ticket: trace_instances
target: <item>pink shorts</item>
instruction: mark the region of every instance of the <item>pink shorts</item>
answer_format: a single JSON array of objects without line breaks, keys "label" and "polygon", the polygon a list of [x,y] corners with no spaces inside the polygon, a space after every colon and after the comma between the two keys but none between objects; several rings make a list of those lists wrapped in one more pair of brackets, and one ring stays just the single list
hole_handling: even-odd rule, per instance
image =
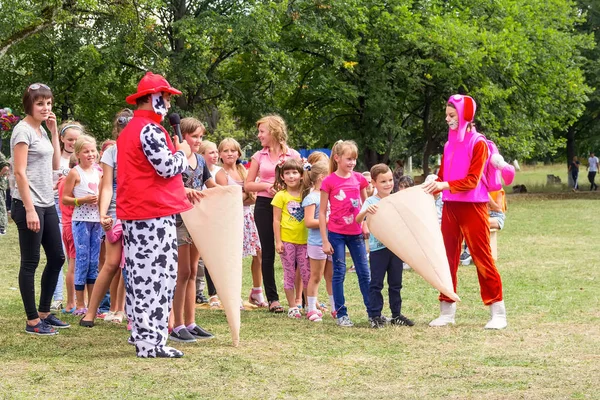
[{"label": "pink shorts", "polygon": [[307,248],[307,252],[308,258],[316,260],[325,260],[332,261],[332,256],[328,255],[323,252],[322,246],[316,245],[308,245]]},{"label": "pink shorts", "polygon": [[[123,241],[123,233],[122,224],[120,219],[116,219],[111,229],[105,232],[106,238],[107,241],[112,244]],[[122,249],[121,256],[120,268],[123,269],[124,267],[125,256],[124,255],[124,249]]]},{"label": "pink shorts", "polygon": [[67,224],[63,224],[63,229],[62,238],[66,252],[66,257],[71,259],[75,259],[76,255],[71,223]]},{"label": "pink shorts", "polygon": [[106,238],[111,244],[113,244],[121,240],[122,239],[123,231],[121,221],[120,219],[116,219],[111,229],[105,232]]}]

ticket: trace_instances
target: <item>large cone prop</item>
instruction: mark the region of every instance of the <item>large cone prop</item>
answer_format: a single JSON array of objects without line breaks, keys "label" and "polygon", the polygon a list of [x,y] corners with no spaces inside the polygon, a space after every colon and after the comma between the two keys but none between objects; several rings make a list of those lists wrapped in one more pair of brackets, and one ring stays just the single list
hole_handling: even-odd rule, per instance
[{"label": "large cone prop", "polygon": [[405,262],[435,288],[448,297],[456,301],[461,301],[454,291],[440,227],[438,223],[433,196],[425,193],[420,185],[400,191],[383,199],[378,204],[378,209],[375,215],[368,214],[367,221],[371,233],[389,249]]},{"label": "large cone prop", "polygon": [[200,202],[195,204],[194,208],[181,214],[187,228],[207,268],[214,283],[221,302],[224,308],[231,333],[234,348],[239,345],[240,319],[240,299],[242,287],[243,210],[241,186],[236,185],[211,188],[202,192],[205,196]]}]

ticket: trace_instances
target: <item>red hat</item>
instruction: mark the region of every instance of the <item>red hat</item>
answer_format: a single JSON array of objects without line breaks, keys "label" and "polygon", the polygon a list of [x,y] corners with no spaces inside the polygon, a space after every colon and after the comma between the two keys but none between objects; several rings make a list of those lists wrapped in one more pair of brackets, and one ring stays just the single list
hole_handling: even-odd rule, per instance
[{"label": "red hat", "polygon": [[136,99],[146,95],[151,94],[165,92],[173,94],[178,95],[182,94],[182,92],[172,87],[166,79],[160,75],[148,71],[144,77],[139,81],[137,89],[137,93],[131,95],[126,98],[126,102],[130,104],[136,104]]}]

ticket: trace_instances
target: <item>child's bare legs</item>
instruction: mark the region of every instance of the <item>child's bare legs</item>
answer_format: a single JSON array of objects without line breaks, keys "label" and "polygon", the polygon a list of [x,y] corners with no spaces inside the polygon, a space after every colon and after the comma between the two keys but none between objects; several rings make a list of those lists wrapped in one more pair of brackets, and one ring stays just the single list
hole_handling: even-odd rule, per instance
[{"label": "child's bare legs", "polygon": [[75,258],[68,258],[67,261],[68,267],[66,276],[67,298],[66,310],[71,310],[75,305],[75,293],[74,280]]},{"label": "child's bare legs", "polygon": [[125,306],[125,283],[122,275],[119,270],[118,276],[119,275],[120,276],[118,288],[117,287],[116,299],[115,304],[116,302],[116,312],[123,312],[124,314]]},{"label": "child's bare legs", "polygon": [[[323,273],[326,283],[326,290],[328,294],[328,295],[331,299],[333,295],[332,285],[333,271],[333,265],[332,261],[328,260],[327,259],[324,270],[324,275]],[[333,304],[330,305],[333,307]]]},{"label": "child's bare legs", "polygon": [[491,229],[500,229],[500,227],[497,219],[495,218],[489,218],[490,228]]},{"label": "child's bare legs", "polygon": [[[91,292],[92,294],[88,304],[88,311],[83,320],[88,321],[93,321],[96,316],[98,308],[101,302],[110,286],[114,276],[118,272],[120,275],[120,265],[123,248],[121,240],[114,243],[106,242],[106,253],[104,265],[100,271],[94,287],[95,291]],[[83,303],[83,290],[80,295],[78,291],[77,299],[78,303],[77,309],[79,307],[79,298]]]},{"label": "child's bare legs", "polygon": [[260,250],[258,250],[257,255],[252,257],[252,261],[251,266],[253,286],[255,288],[262,288],[262,270],[261,259],[262,255]]},{"label": "child's bare legs", "polygon": [[309,258],[310,265],[310,269],[311,273],[307,290],[307,297],[317,297],[319,284],[325,268],[326,260],[318,260]]},{"label": "child's bare legs", "polygon": [[284,289],[288,303],[289,308],[292,308],[297,307],[297,302],[295,294],[295,289],[293,288],[291,289]]},{"label": "child's bare legs", "polygon": [[91,298],[93,293],[93,289],[95,285],[96,284],[86,284],[88,299],[87,303],[89,304],[91,302]]},{"label": "child's bare legs", "polygon": [[195,323],[195,304],[196,294],[195,283],[200,255],[194,244],[189,246],[190,270],[186,286],[185,294],[184,319],[185,326],[189,326]]},{"label": "child's bare legs", "polygon": [[110,311],[114,313],[118,311],[119,311],[117,299],[121,278],[121,274],[116,273],[118,274],[115,274],[111,282],[110,287],[110,300],[111,298],[110,307]]},{"label": "child's bare legs", "polygon": [[295,273],[295,280],[294,282],[296,290],[295,295],[296,302],[296,306],[301,305],[302,305],[303,291],[303,285],[302,281],[300,268],[296,268]]},{"label": "child's bare legs", "polygon": [[172,309],[173,315],[173,327],[178,327],[184,324],[184,309],[186,297],[188,282],[191,275],[191,270],[190,266],[191,258],[191,249],[192,245],[188,244],[178,246],[178,268],[176,286],[173,301],[173,305]]},{"label": "child's bare legs", "polygon": [[85,308],[84,294],[84,290],[76,290],[76,306],[77,310],[80,310]]}]

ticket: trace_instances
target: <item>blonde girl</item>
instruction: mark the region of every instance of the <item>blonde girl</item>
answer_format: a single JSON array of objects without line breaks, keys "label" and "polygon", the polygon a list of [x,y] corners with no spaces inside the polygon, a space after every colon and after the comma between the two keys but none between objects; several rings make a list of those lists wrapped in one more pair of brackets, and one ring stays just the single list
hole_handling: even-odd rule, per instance
[{"label": "blonde girl", "polygon": [[[125,278],[122,272],[123,264],[123,240],[122,235],[123,231],[121,222],[116,216],[117,170],[117,149],[116,143],[104,149],[100,162],[103,173],[100,186],[99,205],[100,220],[106,236],[105,244],[105,256],[103,265],[99,273],[88,307],[88,311],[80,322],[80,326],[93,327],[99,305],[110,287],[111,307],[104,320],[108,322],[121,323],[125,316]],[[112,137],[116,140],[122,131],[133,117],[133,112],[129,109],[124,109],[117,113],[113,121]]]},{"label": "blonde girl", "polygon": [[98,264],[102,231],[98,206],[98,191],[101,174],[94,166],[97,155],[96,141],[93,137],[83,134],[76,141],[74,151],[79,163],[68,174],[64,189],[63,204],[75,207],[72,218],[73,237],[76,251],[75,266],[75,273],[76,309],[72,314],[84,316],[87,312],[84,300],[84,290],[87,286],[89,303],[98,273]]},{"label": "blonde girl", "polygon": [[243,257],[252,256],[252,261],[251,266],[253,286],[249,296],[249,302],[259,307],[268,307],[263,295],[262,287],[261,250],[260,242],[251,207],[255,202],[255,195],[244,190],[244,182],[247,176],[247,172],[241,161],[241,148],[238,142],[232,138],[226,138],[220,142],[218,147],[219,155],[222,165],[222,169],[216,174],[216,182],[220,185],[237,185],[242,186],[243,192],[242,196],[244,211],[244,232]]},{"label": "blonde girl", "polygon": [[[325,253],[333,256],[333,271],[332,284],[337,322],[340,327],[350,327],[354,325],[348,317],[344,295],[344,281],[346,272],[345,247],[349,249],[357,273],[360,289],[365,306],[369,308],[368,298],[369,292],[370,276],[362,225],[355,220],[366,197],[366,190],[368,183],[363,175],[354,171],[358,153],[357,145],[352,141],[340,141],[333,145],[330,162],[330,168],[331,174],[324,179],[321,185],[321,191],[319,217],[319,225]],[[327,219],[328,206],[330,206],[330,215]]]},{"label": "blonde girl", "polygon": [[207,166],[214,180],[217,173],[221,168],[218,164],[219,160],[219,154],[218,149],[215,143],[207,140],[202,142],[198,150],[199,154],[200,154],[204,157]]},{"label": "blonde girl", "polygon": [[[272,201],[273,209],[273,227],[276,244],[276,250],[280,255],[281,261],[284,271],[284,289],[289,306],[288,317],[293,318],[301,318],[301,313],[297,305],[294,285],[296,273],[296,266],[300,271],[304,286],[307,287],[310,274],[310,268],[307,256],[307,244],[308,234],[304,221],[304,210],[302,206],[302,198],[305,191],[305,184],[306,180],[302,161],[297,159],[290,159],[279,164],[276,170],[276,179],[274,187],[278,190]],[[301,291],[301,288],[296,288],[296,291]]]},{"label": "blonde girl", "polygon": [[302,205],[304,208],[305,220],[305,224],[308,229],[307,253],[310,264],[310,277],[307,288],[307,317],[310,321],[317,322],[322,321],[322,312],[317,306],[318,287],[322,277],[325,276],[331,309],[335,311],[332,287],[332,277],[333,271],[331,255],[328,255],[323,252],[321,235],[319,229],[320,192],[323,179],[327,176],[329,167],[327,161],[320,161],[313,164],[308,163],[308,173],[307,171],[308,182],[311,189],[307,196],[303,200]]},{"label": "blonde girl", "polygon": [[[169,336],[170,340],[181,342],[194,342],[198,339],[212,338],[214,336],[199,326],[195,322],[196,278],[200,255],[194,244],[190,235],[180,215],[176,215],[176,222],[178,257],[178,266],[176,287],[173,299],[172,318],[173,328]],[[181,122],[181,130],[183,138],[189,145],[191,149],[191,154],[188,158],[188,167],[181,173],[187,197],[192,203],[201,199],[200,192],[204,186],[211,188],[217,186],[209,170],[208,165],[202,155],[198,154],[202,146],[202,139],[205,132],[205,126],[195,118],[183,118]]]},{"label": "blonde girl", "polygon": [[[69,165],[69,161],[74,151],[74,145],[80,134],[84,133],[84,128],[79,122],[70,120],[64,122],[58,127],[61,151],[60,164],[59,168],[53,171],[54,194],[55,206],[59,217],[61,237],[63,233],[62,214],[59,204],[58,183],[59,179],[65,179],[70,170]],[[63,306],[62,302],[64,298],[63,294],[64,278],[63,271],[61,269],[55,291],[54,292],[51,310],[60,310]],[[66,311],[73,310],[75,299],[73,283],[67,276],[67,296]],[[63,241],[63,250],[65,250],[65,244]]]},{"label": "blonde girl", "polygon": [[269,310],[276,313],[282,313],[284,310],[280,303],[276,285],[274,268],[275,254],[275,239],[273,225],[273,214],[274,210],[271,201],[277,191],[274,187],[276,166],[281,160],[294,159],[300,159],[300,154],[287,146],[287,127],[285,122],[279,115],[268,115],[257,121],[258,138],[262,149],[256,152],[251,159],[251,165],[248,171],[245,188],[249,192],[257,193],[254,215],[262,250],[262,271],[266,297],[269,304]]}]

